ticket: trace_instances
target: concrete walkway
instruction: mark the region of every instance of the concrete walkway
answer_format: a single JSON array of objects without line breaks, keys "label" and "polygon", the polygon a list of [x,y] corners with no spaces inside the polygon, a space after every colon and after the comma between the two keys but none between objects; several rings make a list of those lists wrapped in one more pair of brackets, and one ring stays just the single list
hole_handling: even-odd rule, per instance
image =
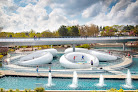
[{"label": "concrete walkway", "polygon": [[125,75],[125,74],[119,71],[114,70],[117,69],[124,68],[132,64],[133,63],[132,56],[130,57],[132,58],[127,57],[123,57],[123,61],[124,60],[122,63],[111,66],[109,66],[103,67],[103,69],[114,74],[119,75]]},{"label": "concrete walkway", "polygon": [[[0,72],[2,75],[3,76],[19,76],[34,77],[48,77],[48,73],[37,73],[39,74],[35,73],[31,73],[21,72],[17,72],[9,70],[5,70],[4,72],[4,70],[0,70]],[[72,78],[73,76],[73,74],[52,74],[52,77],[55,78]],[[78,78],[99,78],[100,76],[100,75],[86,74],[78,74]],[[118,79],[122,79],[126,78],[126,75],[103,75],[104,78],[110,78],[108,79],[113,78]],[[138,79],[138,75],[132,75],[131,78],[134,79]]]}]

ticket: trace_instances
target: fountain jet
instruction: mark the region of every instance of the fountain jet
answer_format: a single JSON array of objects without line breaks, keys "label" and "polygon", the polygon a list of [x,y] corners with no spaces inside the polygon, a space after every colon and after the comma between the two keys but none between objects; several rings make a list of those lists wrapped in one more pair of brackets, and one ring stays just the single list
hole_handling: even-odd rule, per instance
[{"label": "fountain jet", "polygon": [[78,86],[78,81],[77,72],[75,70],[73,73],[73,78],[71,86],[70,84],[69,86],[73,88],[77,88]]},{"label": "fountain jet", "polygon": [[95,85],[97,86],[100,87],[106,86],[106,84],[104,84],[104,78],[102,74],[101,73],[99,80],[99,83]]},{"label": "fountain jet", "polygon": [[127,83],[123,86],[126,88],[133,88],[131,77],[131,72],[130,74],[129,68],[127,72],[127,77],[125,82]]},{"label": "fountain jet", "polygon": [[45,86],[50,87],[54,85],[52,82],[52,78],[51,73],[49,73],[48,78],[48,84]]}]

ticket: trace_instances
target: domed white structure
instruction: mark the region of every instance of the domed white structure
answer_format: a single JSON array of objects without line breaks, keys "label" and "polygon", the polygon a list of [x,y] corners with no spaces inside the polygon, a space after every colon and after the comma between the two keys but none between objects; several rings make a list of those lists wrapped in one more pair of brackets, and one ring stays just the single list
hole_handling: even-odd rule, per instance
[{"label": "domed white structure", "polygon": [[52,48],[50,49],[45,49],[36,51],[33,53],[44,52],[50,52],[53,56],[54,58],[57,54],[57,50]]},{"label": "domed white structure", "polygon": [[21,58],[20,57],[20,61],[18,61],[18,64],[21,65],[35,65],[33,66],[37,65],[40,65],[50,63],[53,59],[53,57],[57,55],[57,50],[55,49],[46,49],[42,50],[36,51]]},{"label": "domed white structure", "polygon": [[[82,48],[75,48],[75,52],[88,52],[88,49]],[[64,53],[68,53],[73,52],[73,48],[67,48],[64,52]]]},{"label": "domed white structure", "polygon": [[20,59],[21,60],[17,63],[20,65],[40,65],[44,64],[49,63],[53,60],[53,55],[49,52],[42,52],[40,53],[33,53],[26,56]]},{"label": "domed white structure", "polygon": [[61,55],[60,61],[61,65],[67,68],[71,68],[82,69],[94,67],[99,65],[99,61],[97,57],[84,53],[80,52],[71,52],[73,53],[68,53],[62,56]]},{"label": "domed white structure", "polygon": [[116,60],[117,58],[117,56],[111,55],[110,55],[107,53],[106,53],[99,51],[93,50],[89,50],[89,53],[92,55],[96,56],[99,60],[100,61],[107,61]]},{"label": "domed white structure", "polygon": [[[94,50],[90,50],[83,48],[75,48],[75,52],[81,52],[88,53],[95,56],[100,60],[98,61],[107,61],[116,60],[117,58],[117,56],[111,55],[110,55],[107,53],[99,51]],[[64,53],[68,53],[73,52],[73,48],[67,48],[64,52]]]}]

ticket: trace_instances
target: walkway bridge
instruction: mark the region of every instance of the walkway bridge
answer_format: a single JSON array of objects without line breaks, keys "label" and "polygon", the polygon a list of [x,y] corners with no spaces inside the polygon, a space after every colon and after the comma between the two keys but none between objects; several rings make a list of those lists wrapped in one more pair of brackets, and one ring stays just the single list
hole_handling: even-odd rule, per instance
[{"label": "walkway bridge", "polygon": [[72,44],[83,44],[98,43],[125,43],[129,41],[138,41],[138,37],[130,37],[126,36],[128,37],[89,37],[85,38],[87,37],[83,37],[67,38],[0,38],[0,46],[23,46],[28,45],[26,46],[41,45],[57,45]]}]

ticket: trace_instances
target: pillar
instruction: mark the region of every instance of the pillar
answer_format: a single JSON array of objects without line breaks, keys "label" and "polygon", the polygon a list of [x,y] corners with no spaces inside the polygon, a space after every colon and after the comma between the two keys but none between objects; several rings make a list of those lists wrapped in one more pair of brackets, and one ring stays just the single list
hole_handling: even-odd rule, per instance
[{"label": "pillar", "polygon": [[52,49],[52,44],[51,47]]},{"label": "pillar", "polygon": [[73,52],[75,52],[75,44],[71,45],[73,46]]},{"label": "pillar", "polygon": [[33,50],[33,45],[32,47],[32,52]]},{"label": "pillar", "polygon": [[125,51],[125,43],[123,43],[123,51]]}]

